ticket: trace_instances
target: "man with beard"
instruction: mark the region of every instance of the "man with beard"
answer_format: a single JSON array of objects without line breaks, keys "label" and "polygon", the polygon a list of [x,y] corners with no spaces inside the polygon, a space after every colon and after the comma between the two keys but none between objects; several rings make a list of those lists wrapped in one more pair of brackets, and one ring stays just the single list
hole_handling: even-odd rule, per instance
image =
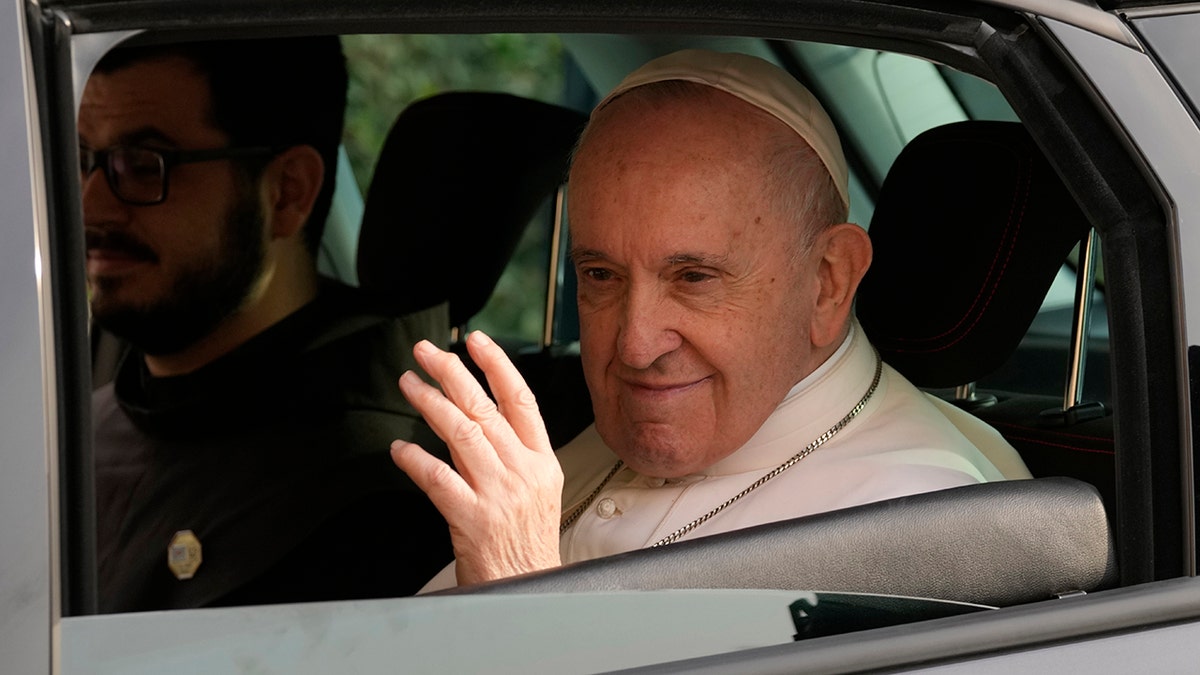
[{"label": "man with beard", "polygon": [[[86,85],[78,118],[88,280],[93,317],[100,326],[132,344],[111,383],[94,394],[99,602],[102,612],[402,595],[411,593],[451,557],[445,523],[415,486],[394,474],[386,449],[394,436],[439,445],[414,410],[395,392],[394,373],[414,366],[408,347],[422,339],[445,343],[448,322],[445,304],[400,318],[376,310],[361,293],[318,276],[314,257],[331,202],[348,80],[338,38],[329,37],[199,43],[121,48],[105,56]],[[380,518],[405,513],[402,533]]]}]

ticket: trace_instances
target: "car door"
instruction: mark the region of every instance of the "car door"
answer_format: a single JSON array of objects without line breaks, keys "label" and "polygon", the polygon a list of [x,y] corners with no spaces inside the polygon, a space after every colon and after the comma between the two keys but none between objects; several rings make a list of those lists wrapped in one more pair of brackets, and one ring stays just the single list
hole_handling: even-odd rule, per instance
[{"label": "car door", "polygon": [[[1195,582],[1191,415],[1186,352],[1199,330],[1194,258],[1200,260],[1200,195],[1194,186],[1200,147],[1193,79],[1171,68],[1186,68],[1195,52],[1173,29],[1197,23],[1194,9],[1109,11],[1074,3],[891,3],[863,1],[724,5],[683,2],[585,6],[576,4],[338,3],[264,1],[230,6],[145,1],[136,14],[117,2],[21,4],[0,23],[0,73],[5,211],[0,254],[0,390],[6,393],[0,450],[0,651],[17,672],[235,672],[608,670],[658,664],[658,671],[785,672],[832,670],[1047,667],[1096,659],[1103,668],[1138,664],[1181,665],[1170,646],[1196,638],[1200,585]],[[1102,236],[1109,305],[1118,498],[1114,514],[1122,587],[1100,593],[795,643],[786,607],[797,591],[683,591],[415,598],[95,616],[89,445],[86,290],[77,261],[82,252],[73,128],[75,92],[98,55],[130,31],[157,31],[162,39],[265,33],[282,29],[297,32],[549,32],[630,35],[659,32],[681,43],[707,35],[849,45],[929,59],[993,82],[1053,162]]]}]

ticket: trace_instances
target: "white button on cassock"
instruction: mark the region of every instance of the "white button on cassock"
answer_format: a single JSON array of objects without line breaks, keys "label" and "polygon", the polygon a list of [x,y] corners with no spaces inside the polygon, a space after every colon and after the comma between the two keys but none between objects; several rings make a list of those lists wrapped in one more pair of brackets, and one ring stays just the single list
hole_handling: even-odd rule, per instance
[{"label": "white button on cassock", "polygon": [[605,519],[609,519],[617,512],[617,506],[614,500],[610,498],[605,498],[598,501],[596,508],[597,515],[601,518]]}]

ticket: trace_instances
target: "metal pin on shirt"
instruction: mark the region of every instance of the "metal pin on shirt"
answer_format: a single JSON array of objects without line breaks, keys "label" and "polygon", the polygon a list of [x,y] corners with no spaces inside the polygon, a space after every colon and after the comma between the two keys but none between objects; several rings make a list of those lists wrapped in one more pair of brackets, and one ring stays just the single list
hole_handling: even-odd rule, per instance
[{"label": "metal pin on shirt", "polygon": [[200,541],[191,530],[182,530],[175,533],[167,549],[168,567],[177,579],[182,580],[191,579],[202,562],[202,547]]}]

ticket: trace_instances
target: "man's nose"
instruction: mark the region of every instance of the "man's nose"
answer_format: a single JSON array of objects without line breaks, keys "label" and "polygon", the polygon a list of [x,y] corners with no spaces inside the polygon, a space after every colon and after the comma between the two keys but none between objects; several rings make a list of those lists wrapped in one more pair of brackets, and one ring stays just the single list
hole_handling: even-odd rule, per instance
[{"label": "man's nose", "polygon": [[653,288],[635,288],[630,289],[625,297],[617,347],[618,355],[623,364],[636,369],[646,369],[662,356],[678,349],[683,340],[673,324],[677,313],[670,300]]}]

